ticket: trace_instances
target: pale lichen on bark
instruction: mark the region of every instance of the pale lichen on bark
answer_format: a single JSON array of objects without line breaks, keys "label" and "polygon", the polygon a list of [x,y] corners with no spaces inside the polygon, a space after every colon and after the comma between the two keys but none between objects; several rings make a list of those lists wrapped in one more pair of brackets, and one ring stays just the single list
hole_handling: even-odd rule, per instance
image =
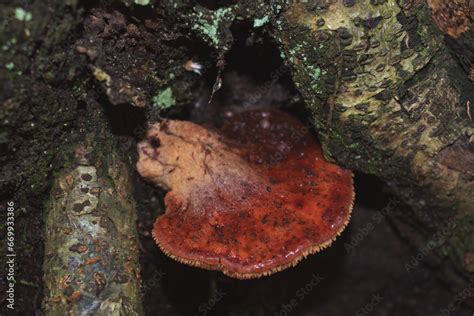
[{"label": "pale lichen on bark", "polygon": [[[75,168],[63,172],[57,176],[52,191],[46,219],[46,239],[44,269],[45,291],[44,307],[47,315],[82,315],[86,314],[103,315],[138,315],[142,314],[138,257],[138,244],[136,226],[136,214],[126,167],[113,152],[105,165],[90,163],[87,158],[82,157]],[[86,156],[90,154],[84,147],[78,146],[75,152]]]}]

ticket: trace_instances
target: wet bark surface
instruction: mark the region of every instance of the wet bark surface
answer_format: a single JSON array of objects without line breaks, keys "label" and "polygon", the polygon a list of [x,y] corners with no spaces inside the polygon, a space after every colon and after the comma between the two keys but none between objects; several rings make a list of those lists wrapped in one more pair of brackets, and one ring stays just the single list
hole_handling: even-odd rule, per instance
[{"label": "wet bark surface", "polygon": [[[133,1],[54,1],[4,1],[0,6],[0,49],[0,206],[5,209],[8,201],[16,201],[17,289],[17,312],[40,313],[44,286],[41,259],[44,255],[44,221],[52,185],[62,171],[71,167],[69,158],[86,134],[102,128],[118,145],[117,150],[130,173],[138,211],[145,312],[167,315],[207,314],[281,314],[300,288],[310,282],[314,273],[324,275],[324,280],[287,314],[304,315],[318,312],[337,315],[356,311],[379,298],[371,296],[380,292],[384,299],[376,306],[382,315],[434,315],[454,303],[458,315],[470,314],[469,292],[473,268],[473,125],[472,52],[474,32],[470,28],[452,38],[452,22],[442,14],[434,19],[426,1],[369,1],[362,11],[360,1],[340,1],[328,6],[323,0],[305,5],[284,2],[234,1],[165,1],[145,6],[134,5]],[[135,143],[141,139],[148,123],[155,123],[161,116],[215,123],[228,111],[272,105],[294,114],[314,128],[325,147],[327,157],[344,166],[382,179],[380,183],[359,182],[358,192],[373,188],[366,200],[358,200],[351,226],[338,244],[324,253],[272,278],[241,283],[211,273],[181,266],[161,255],[149,235],[153,221],[162,210],[162,192],[156,192],[134,173]],[[372,205],[369,196],[380,194],[381,183],[408,207],[397,207],[367,233],[367,240],[349,252],[345,246],[389,203]],[[191,60],[204,65],[202,77],[184,66]],[[461,17],[467,6],[449,7]],[[2,279],[0,299],[3,305],[6,282]],[[2,211],[0,228],[3,240],[5,218]],[[341,296],[347,304],[340,308]],[[363,283],[364,290],[353,291]],[[213,102],[207,105],[214,89]]]}]

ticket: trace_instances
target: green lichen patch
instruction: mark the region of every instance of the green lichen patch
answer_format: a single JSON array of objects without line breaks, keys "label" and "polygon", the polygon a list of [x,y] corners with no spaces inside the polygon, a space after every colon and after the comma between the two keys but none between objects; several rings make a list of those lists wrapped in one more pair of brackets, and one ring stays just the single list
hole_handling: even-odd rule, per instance
[{"label": "green lichen patch", "polygon": [[10,62],[6,64],[5,67],[6,69],[10,71],[14,69],[14,65],[15,66],[13,62]]},{"label": "green lichen patch", "polygon": [[211,45],[216,48],[228,48],[225,44],[225,35],[223,33],[233,21],[235,17],[235,6],[221,8],[212,11],[202,7],[197,7],[191,18],[192,22],[191,28],[199,33],[205,41],[206,40]]},{"label": "green lichen patch", "polygon": [[150,3],[150,1],[148,0],[134,0],[134,3],[138,5],[145,6],[149,5]]},{"label": "green lichen patch", "polygon": [[2,50],[5,51],[9,50],[12,47],[17,43],[17,41],[16,37],[14,37],[10,39],[6,41],[7,42],[3,45],[2,46]]},{"label": "green lichen patch", "polygon": [[172,107],[176,104],[176,100],[170,87],[167,88],[161,91],[155,96],[152,98],[153,106],[161,110],[167,109]]},{"label": "green lichen patch", "polygon": [[261,18],[256,18],[254,21],[254,25],[253,23],[254,28],[256,28],[260,27],[269,22],[269,16],[265,16]]},{"label": "green lichen patch", "polygon": [[32,17],[32,16],[31,12],[29,12],[20,7],[19,7],[15,9],[15,18],[20,21],[24,21],[27,22],[31,21]]}]

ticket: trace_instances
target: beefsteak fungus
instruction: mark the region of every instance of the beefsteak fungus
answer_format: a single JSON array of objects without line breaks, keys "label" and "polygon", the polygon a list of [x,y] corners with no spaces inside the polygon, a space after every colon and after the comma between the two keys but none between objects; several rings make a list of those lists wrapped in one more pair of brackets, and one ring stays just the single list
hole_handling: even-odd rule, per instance
[{"label": "beefsteak fungus", "polygon": [[318,252],[332,243],[348,224],[354,200],[353,173],[325,160],[320,145],[306,127],[287,114],[274,110],[255,110],[232,115],[219,130],[214,131],[187,121],[165,120],[151,127],[145,140],[138,144],[139,158],[137,168],[141,176],[167,191],[165,198],[166,212],[156,220],[153,230],[153,238],[165,253],[180,262],[208,269],[219,270],[232,277],[243,279],[254,278],[274,273],[294,265],[307,255]]}]

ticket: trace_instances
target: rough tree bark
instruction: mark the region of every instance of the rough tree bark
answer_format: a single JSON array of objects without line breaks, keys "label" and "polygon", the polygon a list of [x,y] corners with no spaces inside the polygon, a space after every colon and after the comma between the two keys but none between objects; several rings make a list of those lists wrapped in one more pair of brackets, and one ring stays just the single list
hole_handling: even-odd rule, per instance
[{"label": "rough tree bark", "polygon": [[[424,235],[429,239],[433,232],[450,227],[436,248],[440,255],[453,263],[458,274],[450,276],[452,281],[469,277],[474,271],[474,245],[472,220],[474,216],[474,138],[472,101],[474,94],[472,82],[451,54],[440,31],[432,18],[433,13],[425,1],[380,1],[376,3],[367,1],[334,1],[330,4],[319,5],[291,4],[276,18],[274,34],[293,70],[293,78],[313,112],[316,125],[328,155],[347,167],[380,177],[413,208],[413,213],[403,214],[405,223],[419,221],[418,231],[410,233],[406,226],[400,231],[421,244],[427,241],[419,237]],[[452,10],[444,13],[453,19],[467,8],[467,2]],[[466,31],[466,25],[453,23]]]},{"label": "rough tree bark", "polygon": [[47,212],[46,219],[44,274],[45,288],[44,307],[46,315],[143,315],[140,296],[140,272],[138,258],[138,239],[136,225],[136,209],[134,203],[128,168],[121,159],[113,143],[104,140],[90,133],[85,143],[76,146],[74,162],[55,177]]},{"label": "rough tree bark", "polygon": [[317,9],[295,4],[288,7],[276,23],[278,31],[276,35],[294,70],[294,78],[312,110],[319,130],[329,155],[352,168],[380,176],[392,183],[413,207],[421,209],[428,205],[437,209],[451,210],[460,214],[473,212],[474,201],[472,176],[473,168],[473,154],[469,147],[473,141],[472,110],[469,106],[473,95],[471,82],[449,53],[441,34],[432,22],[431,13],[426,4],[421,3],[401,6],[394,1],[386,1],[380,5],[367,5],[362,12],[360,5],[348,6],[338,3]]},{"label": "rough tree bark", "polygon": [[[40,306],[44,280],[47,289],[45,306],[51,314],[60,313],[68,298],[78,299],[76,291],[80,291],[85,295],[70,308],[78,311],[91,302],[86,293],[92,290],[76,285],[73,271],[67,259],[76,256],[82,258],[87,253],[75,253],[76,248],[69,244],[60,244],[67,241],[55,229],[67,219],[79,221],[79,217],[59,217],[57,222],[50,219],[60,214],[51,211],[49,220],[46,216],[46,201],[56,202],[56,212],[61,201],[53,199],[55,191],[50,191],[53,182],[57,190],[60,181],[64,185],[65,172],[74,173],[70,157],[71,151],[89,135],[89,141],[94,141],[92,153],[100,158],[88,167],[97,169],[97,178],[102,180],[100,187],[122,192],[123,196],[108,196],[105,189],[96,202],[114,212],[105,216],[105,210],[97,209],[99,217],[92,219],[91,215],[84,215],[84,221],[97,221],[97,239],[108,239],[109,249],[102,249],[103,258],[109,256],[110,262],[103,260],[99,263],[85,265],[83,273],[92,279],[85,278],[84,287],[91,286],[103,290],[91,293],[101,299],[108,298],[120,299],[120,292],[126,293],[131,310],[139,311],[137,249],[126,242],[121,245],[117,242],[130,235],[132,239],[136,237],[133,205],[125,201],[130,195],[127,177],[131,163],[128,153],[135,153],[111,129],[122,128],[120,119],[108,120],[107,101],[102,100],[91,74],[87,58],[77,53],[75,43],[81,37],[85,10],[74,1],[12,1],[0,3],[0,38],[2,50],[0,57],[0,162],[0,206],[12,200],[18,208],[15,214],[16,286],[17,299],[14,312],[25,314],[35,314]],[[68,278],[58,279],[56,273],[62,270],[64,278],[69,268],[73,282],[70,287],[60,288]],[[41,265],[45,240],[42,232],[48,232],[47,254],[45,264]],[[82,236],[84,245],[89,249],[94,249],[95,245],[88,244],[95,238]],[[72,199],[73,189],[66,186],[63,193]],[[79,244],[81,236],[75,234],[67,236]],[[3,217],[6,213],[2,211],[1,231],[3,235],[6,222]],[[91,274],[87,267],[96,268],[99,274]],[[116,267],[127,265],[122,271],[111,271]],[[111,252],[115,249],[119,251],[115,258]],[[104,262],[111,266],[96,267]],[[122,234],[127,226],[127,236]],[[47,273],[43,281],[43,270]],[[64,257],[58,256],[58,249]],[[127,300],[122,300],[123,308]]]},{"label": "rough tree bark", "polygon": [[[191,2],[163,0],[146,7],[138,7],[133,2],[148,3],[144,1],[124,0],[125,8],[116,2],[100,1],[85,8],[75,0],[56,1],[8,1],[0,5],[3,19],[0,24],[1,55],[0,132],[0,204],[11,199],[20,202],[25,212],[17,221],[19,231],[41,226],[41,213],[51,185],[51,174],[63,168],[66,149],[83,140],[81,135],[101,127],[116,128],[118,114],[108,122],[103,112],[125,114],[136,114],[134,106],[143,108],[147,119],[156,117],[162,109],[194,100],[193,89],[200,79],[183,69],[182,65],[193,56],[198,38],[219,53],[205,61],[223,68],[222,58],[232,45],[231,24],[237,19],[247,21],[251,27],[265,31],[279,44],[284,62],[291,66],[293,80],[312,112],[316,130],[320,136],[328,156],[344,166],[380,177],[414,209],[397,218],[396,224],[402,234],[419,245],[425,244],[433,234],[446,226],[453,227],[436,246],[451,283],[465,283],[474,272],[474,179],[473,120],[474,114],[472,80],[474,34],[472,27],[453,37],[449,28],[440,28],[426,0],[296,1],[219,1],[210,5],[208,1]],[[40,254],[42,240],[26,233],[17,237],[17,246],[23,253],[20,259],[18,276],[28,280],[30,274],[39,274],[39,268],[30,273],[31,259]],[[141,136],[126,128],[127,141]],[[465,10],[468,1],[453,1]],[[113,177],[106,176],[108,186],[114,186]],[[108,138],[116,138],[116,132],[109,131]],[[132,104],[124,110],[120,104]],[[64,174],[56,178],[57,186]],[[146,125],[143,118],[138,125]],[[131,145],[126,151],[135,151]]]},{"label": "rough tree bark", "polygon": [[[15,213],[15,249],[17,254],[16,271],[16,296],[15,312],[26,314],[34,314],[41,301],[42,289],[42,277],[41,260],[43,252],[42,225],[44,203],[50,187],[49,175],[51,171],[61,167],[60,159],[64,143],[73,143],[76,138],[70,129],[75,126],[81,98],[72,90],[72,79],[78,75],[78,60],[67,50],[68,37],[80,21],[80,13],[62,1],[50,2],[46,5],[39,1],[3,1],[0,5],[0,39],[2,50],[0,58],[0,204],[10,200],[19,208]],[[5,222],[2,211],[0,228],[3,235]]]}]

